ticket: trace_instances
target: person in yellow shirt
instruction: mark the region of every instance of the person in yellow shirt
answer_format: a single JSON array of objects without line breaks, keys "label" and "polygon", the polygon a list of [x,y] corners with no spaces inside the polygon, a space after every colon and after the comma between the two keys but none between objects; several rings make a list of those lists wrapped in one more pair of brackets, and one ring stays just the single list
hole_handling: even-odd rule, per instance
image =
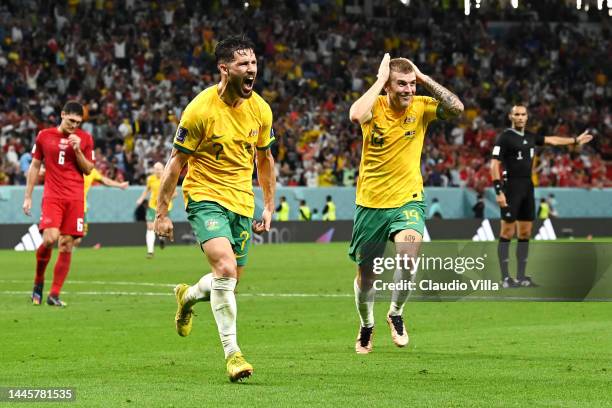
[{"label": "person in yellow shirt", "polygon": [[326,196],[326,204],[323,210],[322,211],[323,217],[323,221],[335,221],[336,219],[336,207],[331,195]]},{"label": "person in yellow shirt", "polygon": [[98,182],[106,186],[119,188],[125,190],[129,186],[129,182],[120,182],[116,181],[104,176],[95,168],[93,168],[89,175],[83,175],[84,181],[84,220],[83,237],[76,238],[74,242],[74,247],[78,247],[82,241],[83,238],[87,235],[88,231],[87,213],[88,209],[87,195],[94,182]]},{"label": "person in yellow shirt", "polygon": [[[433,120],[453,118],[461,114],[464,108],[458,97],[423,73],[410,60],[403,58],[390,59],[389,54],[385,54],[378,71],[377,80],[350,108],[350,121],[360,124],[363,137],[362,154],[356,196],[356,209],[349,255],[358,265],[354,287],[356,304],[361,323],[355,347],[357,354],[368,354],[372,349],[372,335],[374,327],[373,308],[374,286],[373,259],[383,255],[385,243],[390,240],[395,243],[396,253],[402,257],[416,257],[424,231],[425,204],[420,166],[420,159],[427,127]],[[398,290],[391,293],[391,304],[387,316],[393,342],[399,347],[407,346],[409,339],[402,317],[403,307],[409,292]],[[398,270],[396,276],[403,280],[416,272],[413,264],[406,270]],[[417,82],[427,89],[434,98],[415,95]],[[384,88],[386,95],[379,95]]]},{"label": "person in yellow shirt", "polygon": [[[146,188],[136,202],[139,207],[150,193],[146,216],[147,228],[145,237],[147,249],[147,258],[149,259],[153,257],[156,237],[154,229],[155,214],[157,206],[157,199],[159,192],[161,177],[164,170],[163,164],[159,162],[156,162],[153,167],[153,172],[147,179],[146,184]],[[164,249],[165,245],[165,241],[163,237],[160,237],[160,248]],[[170,202],[168,210],[172,210],[172,202]],[[176,192],[174,192],[172,197],[176,197]]]},{"label": "person in yellow shirt", "polygon": [[277,215],[277,221],[289,221],[290,211],[290,207],[286,200],[286,196],[281,196],[279,205],[276,209]]},{"label": "person in yellow shirt", "polygon": [[305,200],[301,200],[300,203],[298,210],[299,210],[299,215],[298,219],[301,221],[310,221],[311,219],[311,211]]},{"label": "person in yellow shirt", "polygon": [[[167,215],[171,195],[183,167],[188,163],[188,170],[182,185],[188,219],[213,272],[204,276],[195,285],[180,284],[175,287],[177,306],[175,322],[178,335],[188,336],[192,328],[192,307],[198,302],[209,300],[225,353],[227,373],[232,382],[252,375],[253,366],[245,360],[237,343],[236,328],[237,307],[234,290],[246,264],[251,234],[269,230],[274,208],[275,177],[274,160],[270,148],[275,139],[272,129],[272,112],[269,106],[253,89],[257,72],[257,60],[252,42],[244,37],[230,37],[216,44],[215,54],[221,78],[219,83],[204,90],[191,101],[183,113],[175,136],[171,156],[162,176],[154,230],[160,235],[172,238],[173,226]],[[254,160],[257,164],[258,181],[263,191],[264,207],[260,221],[253,222],[255,205],[252,184]]]}]

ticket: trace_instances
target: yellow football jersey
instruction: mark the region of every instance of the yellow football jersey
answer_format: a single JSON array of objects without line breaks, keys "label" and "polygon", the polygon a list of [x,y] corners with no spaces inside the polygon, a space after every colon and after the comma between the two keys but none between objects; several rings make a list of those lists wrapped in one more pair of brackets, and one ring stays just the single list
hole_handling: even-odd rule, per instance
[{"label": "yellow football jersey", "polygon": [[[157,204],[157,200],[159,192],[160,185],[161,179],[152,173],[151,175],[147,177],[146,185],[150,192],[150,196],[148,202],[148,207],[156,210]],[[168,211],[172,210],[173,203],[171,198],[169,205]]]},{"label": "yellow football jersey", "polygon": [[100,174],[96,168],[93,168],[89,175],[84,175],[84,212],[88,211],[87,210],[87,196],[88,192],[94,181],[101,181],[103,176]]},{"label": "yellow football jersey", "polygon": [[375,208],[397,208],[410,201],[422,200],[423,183],[420,169],[421,155],[426,129],[430,122],[436,119],[436,112],[439,102],[431,97],[421,96],[414,96],[410,106],[403,112],[395,112],[390,107],[386,96],[378,96],[372,110],[372,119],[361,125],[363,140],[362,155],[357,185],[356,204],[364,207]]},{"label": "yellow football jersey", "polygon": [[252,187],[252,177],[254,166],[255,149],[266,151],[274,141],[274,135],[272,129],[272,113],[268,104],[255,92],[237,108],[229,106],[222,101],[218,94],[216,84],[203,91],[191,101],[184,111],[174,139],[174,147],[183,152],[190,154],[187,173],[182,185],[186,206],[189,198],[195,201],[213,201],[238,214],[248,217],[253,217],[254,209],[254,195]]}]

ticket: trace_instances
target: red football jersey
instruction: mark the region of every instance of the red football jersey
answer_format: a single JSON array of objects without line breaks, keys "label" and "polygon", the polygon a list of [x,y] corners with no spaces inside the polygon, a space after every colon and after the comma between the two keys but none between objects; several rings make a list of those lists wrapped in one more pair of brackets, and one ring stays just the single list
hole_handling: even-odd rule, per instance
[{"label": "red football jersey", "polygon": [[[42,161],[46,169],[43,198],[55,198],[84,201],[84,185],[83,174],[78,165],[75,153],[68,141],[68,136],[54,127],[41,130],[36,138],[32,153],[34,158]],[[81,139],[80,147],[86,159],[94,163],[94,145],[92,135],[78,128],[74,133]]]}]

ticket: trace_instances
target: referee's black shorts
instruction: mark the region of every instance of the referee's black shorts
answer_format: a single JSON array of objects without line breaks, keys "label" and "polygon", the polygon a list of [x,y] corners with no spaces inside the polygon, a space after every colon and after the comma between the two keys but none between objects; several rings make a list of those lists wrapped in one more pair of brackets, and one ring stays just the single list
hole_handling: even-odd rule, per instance
[{"label": "referee's black shorts", "polygon": [[524,177],[522,178],[509,178],[504,184],[503,188],[508,206],[504,208],[500,208],[502,219],[507,222],[522,221],[533,221],[535,217],[535,209],[534,186],[530,177]]}]

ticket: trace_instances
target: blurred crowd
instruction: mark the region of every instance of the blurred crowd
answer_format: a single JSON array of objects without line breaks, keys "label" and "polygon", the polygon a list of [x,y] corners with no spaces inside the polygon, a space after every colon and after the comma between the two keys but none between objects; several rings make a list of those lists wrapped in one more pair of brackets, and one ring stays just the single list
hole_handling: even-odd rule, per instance
[{"label": "blurred crowd", "polygon": [[214,1],[8,0],[0,5],[0,150],[0,184],[24,184],[32,144],[38,130],[58,124],[61,105],[70,98],[84,102],[86,108],[84,129],[94,135],[97,167],[106,177],[141,185],[154,162],[166,160],[182,110],[195,95],[218,80],[213,50],[219,40],[231,34],[244,33],[255,42],[259,61],[256,89],[270,104],[275,117],[277,180],[283,186],[354,186],[358,171],[362,141],[360,129],[348,120],[349,106],[372,84],[383,52],[411,58],[419,68],[459,95],[466,108],[461,118],[448,122],[435,122],[430,126],[423,151],[422,168],[426,186],[465,186],[479,190],[490,186],[488,162],[495,136],[510,124],[506,115],[514,102],[528,103],[530,129],[541,134],[574,136],[587,129],[596,136],[592,144],[579,148],[538,150],[536,184],[544,186],[612,186],[612,138],[610,33],[607,14],[587,13],[546,0],[514,10],[504,0],[492,1],[465,17],[462,0],[413,0],[405,7],[398,1],[377,1],[371,18],[341,1]]}]

